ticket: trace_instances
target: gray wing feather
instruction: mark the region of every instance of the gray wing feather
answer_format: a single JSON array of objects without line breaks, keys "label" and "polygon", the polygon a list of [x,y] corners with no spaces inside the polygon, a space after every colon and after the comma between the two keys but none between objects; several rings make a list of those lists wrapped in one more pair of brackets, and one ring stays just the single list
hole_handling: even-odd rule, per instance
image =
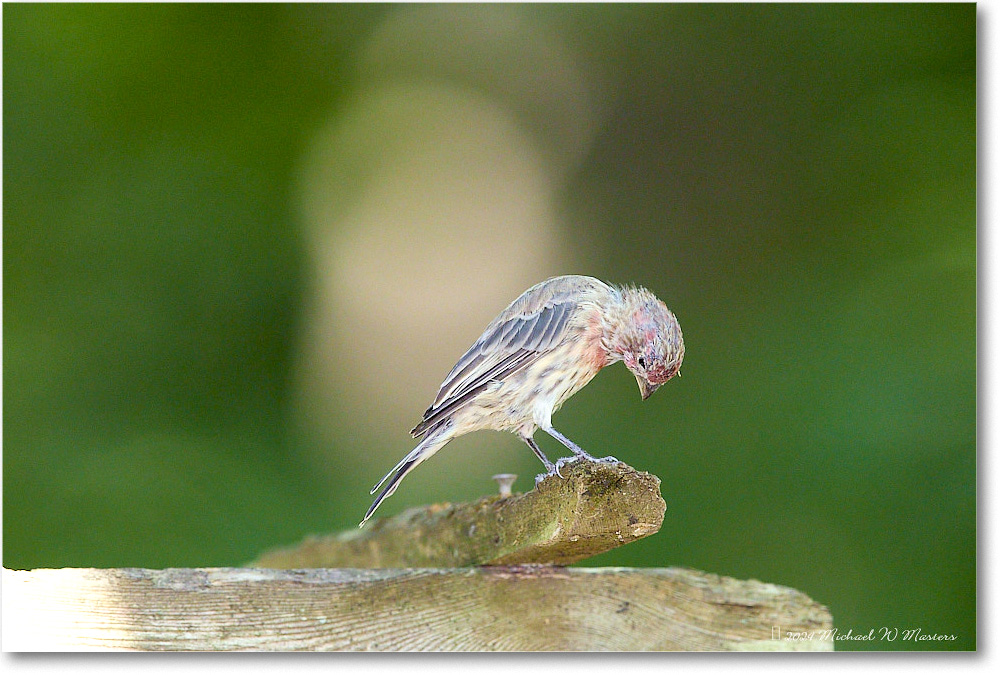
[{"label": "gray wing feather", "polygon": [[520,346],[525,349],[535,351],[539,351],[539,345],[544,344],[544,336],[551,324],[553,318],[565,305],[554,305],[554,306],[540,313],[530,327],[530,331],[525,334],[524,329],[528,327],[527,322],[518,332],[519,336],[524,338]]},{"label": "gray wing feather", "polygon": [[529,319],[523,320],[516,333],[510,341],[509,346],[512,348],[526,347],[534,338],[539,325],[543,323],[547,325],[543,318],[547,316],[551,310],[547,308],[537,315]]},{"label": "gray wing feather", "polygon": [[548,323],[544,331],[539,334],[537,339],[540,344],[546,344],[552,342],[553,339],[564,330],[569,317],[569,313],[565,304],[559,304],[554,306],[548,314]]},{"label": "gray wing feather", "polygon": [[525,367],[561,341],[578,306],[577,299],[580,293],[598,286],[611,291],[606,284],[590,277],[565,276],[554,278],[532,287],[511,304],[490,324],[479,338],[457,363],[442,384],[433,404],[425,412],[422,421],[410,432],[415,436],[419,436],[480,394],[491,381],[501,381]]}]

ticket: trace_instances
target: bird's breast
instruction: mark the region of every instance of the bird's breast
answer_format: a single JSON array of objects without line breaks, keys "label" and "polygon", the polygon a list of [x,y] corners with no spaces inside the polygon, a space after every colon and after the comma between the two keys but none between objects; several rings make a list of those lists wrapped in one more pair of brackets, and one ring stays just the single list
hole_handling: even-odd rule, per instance
[{"label": "bird's breast", "polygon": [[469,430],[484,428],[513,430],[527,426],[550,427],[552,414],[569,398],[589,382],[607,361],[594,359],[591,352],[592,346],[585,323],[583,326],[522,370],[491,386],[461,412],[461,428]]},{"label": "bird's breast", "polygon": [[599,370],[586,356],[586,350],[581,340],[564,343],[539,359],[526,369],[523,386],[519,388],[517,395],[522,401],[522,406],[539,426],[550,426],[551,416],[563,403],[591,380]]}]

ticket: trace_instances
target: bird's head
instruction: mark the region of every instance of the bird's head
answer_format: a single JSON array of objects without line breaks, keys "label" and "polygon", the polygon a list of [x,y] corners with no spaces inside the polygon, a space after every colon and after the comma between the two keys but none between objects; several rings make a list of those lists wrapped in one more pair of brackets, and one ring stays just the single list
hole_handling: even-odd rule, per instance
[{"label": "bird's head", "polygon": [[621,317],[610,349],[619,355],[627,367],[636,377],[642,399],[647,399],[652,393],[675,375],[679,375],[685,349],[681,329],[676,318],[666,305],[645,288],[624,289]]}]

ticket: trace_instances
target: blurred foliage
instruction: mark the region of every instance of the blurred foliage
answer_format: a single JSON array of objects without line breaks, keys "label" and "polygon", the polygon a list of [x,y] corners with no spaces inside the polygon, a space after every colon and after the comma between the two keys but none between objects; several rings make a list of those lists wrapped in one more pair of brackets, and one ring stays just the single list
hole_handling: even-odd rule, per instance
[{"label": "blurred foliage", "polygon": [[[558,428],[594,453],[606,450],[660,476],[669,511],[661,534],[586,562],[590,565],[684,566],[794,586],[829,606],[840,630],[898,627],[959,636],[953,643],[837,643],[837,649],[973,649],[976,640],[976,6],[950,5],[568,5],[523,7],[525,16],[556,28],[606,85],[610,100],[594,145],[561,197],[580,272],[645,285],[667,300],[683,325],[688,350],[683,375],[641,406],[631,377],[618,368],[595,379],[557,417]],[[307,534],[355,526],[367,503],[371,473],[343,465],[334,487],[316,472],[290,429],[291,377],[308,258],[294,201],[296,168],[314,130],[359,82],[351,54],[395,5],[18,5],[4,5],[3,560],[5,567],[234,565]],[[468,499],[491,490],[488,471],[460,495],[434,492],[434,474],[451,468],[444,452],[412,477],[412,499]],[[498,436],[498,446],[532,472],[531,455]]]}]

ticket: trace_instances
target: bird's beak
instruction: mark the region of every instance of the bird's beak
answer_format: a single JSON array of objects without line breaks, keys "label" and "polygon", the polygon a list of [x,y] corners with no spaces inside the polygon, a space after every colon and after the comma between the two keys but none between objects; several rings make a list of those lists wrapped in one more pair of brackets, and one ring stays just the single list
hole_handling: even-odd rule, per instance
[{"label": "bird's beak", "polygon": [[662,384],[653,384],[644,378],[636,374],[636,377],[642,400],[648,399]]}]

